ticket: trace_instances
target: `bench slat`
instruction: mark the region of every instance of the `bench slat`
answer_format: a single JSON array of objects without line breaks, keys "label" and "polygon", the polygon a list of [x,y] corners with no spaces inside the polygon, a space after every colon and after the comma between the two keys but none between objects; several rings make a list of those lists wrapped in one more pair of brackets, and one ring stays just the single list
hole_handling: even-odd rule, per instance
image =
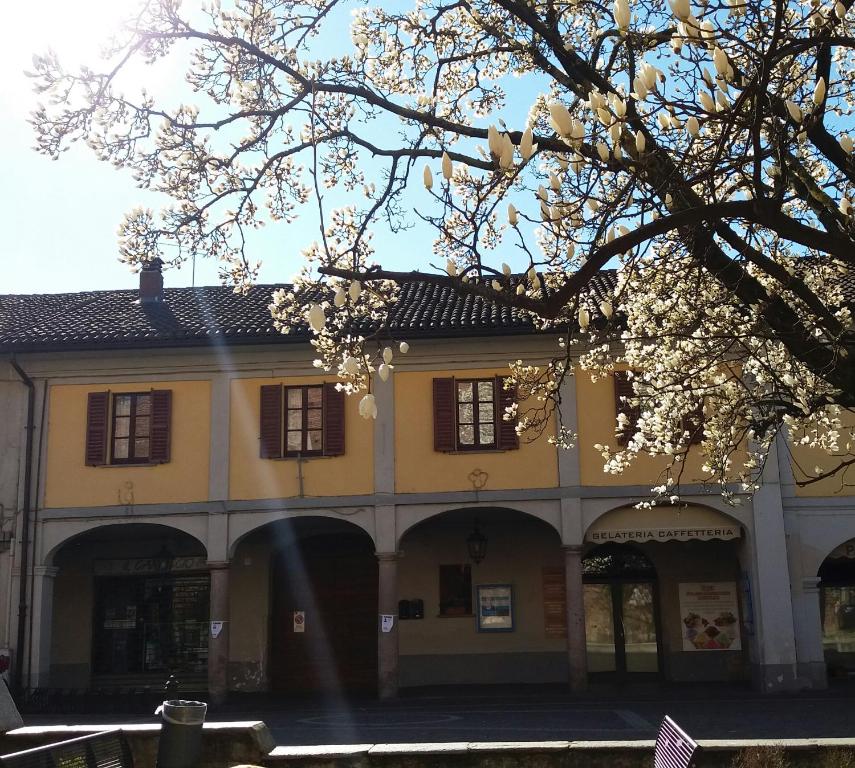
[{"label": "bench slat", "polygon": [[656,740],[654,762],[655,768],[690,768],[694,757],[699,750],[697,743],[677,725],[675,721],[666,715],[663,720]]}]

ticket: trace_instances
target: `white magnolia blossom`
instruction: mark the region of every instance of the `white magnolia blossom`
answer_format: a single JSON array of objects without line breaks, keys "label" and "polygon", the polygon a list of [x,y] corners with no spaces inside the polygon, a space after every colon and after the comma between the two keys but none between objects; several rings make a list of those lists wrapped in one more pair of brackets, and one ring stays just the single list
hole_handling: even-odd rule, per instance
[{"label": "white magnolia blossom", "polygon": [[[121,259],[136,267],[155,257],[176,266],[200,253],[219,260],[224,280],[245,291],[259,267],[247,251],[247,232],[267,224],[315,216],[319,241],[302,244],[302,262],[292,287],[274,292],[269,309],[283,334],[309,326],[317,368],[339,375],[342,390],[359,396],[362,416],[376,415],[371,378],[391,375],[391,347],[409,348],[384,322],[412,268],[424,279],[512,308],[556,340],[554,359],[547,364],[511,363],[519,394],[513,413],[522,434],[545,434],[561,446],[576,439],[560,421],[558,387],[573,370],[602,379],[619,366],[633,370],[633,393],[615,424],[616,438],[599,446],[606,472],[621,472],[640,454],[658,455],[663,474],[653,492],[667,502],[676,495],[692,451],[702,456],[701,481],[719,482],[726,496],[755,488],[770,446],[783,430],[794,444],[827,457],[796,465],[797,483],[844,475],[855,462],[855,337],[850,294],[855,246],[853,127],[855,67],[855,15],[845,2],[727,0],[723,3],[639,0],[577,1],[547,7],[516,0],[465,3],[413,0],[410,6],[371,0],[352,11],[338,1],[258,0],[184,14],[175,0],[150,0],[110,51],[105,66],[68,74],[52,53],[35,58],[32,73],[46,104],[34,113],[37,150],[55,158],[79,138],[101,159],[132,171],[140,185],[172,200],[159,213],[141,207],[128,213],[120,229]],[[138,58],[151,63],[190,49],[186,78],[199,100],[175,107],[122,87],[121,73]],[[373,238],[380,226],[399,232],[417,221],[435,233],[434,243],[402,271],[384,269]],[[326,50],[314,38],[348,18],[351,42]],[[604,266],[618,269],[607,299],[590,283]],[[435,187],[432,168],[439,162],[443,183]]]}]

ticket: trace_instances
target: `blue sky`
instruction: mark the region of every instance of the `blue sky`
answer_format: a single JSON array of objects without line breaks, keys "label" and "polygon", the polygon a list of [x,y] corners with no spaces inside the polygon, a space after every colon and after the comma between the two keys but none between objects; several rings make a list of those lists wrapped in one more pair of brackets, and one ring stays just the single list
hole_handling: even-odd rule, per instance
[{"label": "blue sky", "polygon": [[[0,225],[4,234],[0,260],[0,293],[55,292],[134,287],[138,278],[117,260],[117,229],[124,212],[138,205],[158,208],[156,196],[136,188],[130,175],[98,161],[85,147],[76,145],[54,162],[32,151],[33,137],[27,118],[37,99],[24,72],[30,65],[33,54],[54,48],[63,62],[98,64],[98,47],[132,5],[134,0],[43,0],[39,3],[17,3],[4,10],[9,29],[16,31],[0,49],[0,111],[0,160],[3,174],[0,186]],[[261,282],[286,282],[299,268],[299,250],[317,238],[317,225],[305,217],[296,225],[279,224],[265,229],[252,256],[262,260]],[[128,90],[144,82],[150,93],[169,97],[180,61],[173,70],[136,67],[129,81]],[[430,259],[428,235],[411,232],[393,240],[387,236],[378,240],[385,262],[398,260],[394,256],[425,249],[424,264]],[[218,282],[216,263],[197,258],[195,282],[199,285]],[[191,285],[192,273],[190,267],[166,272],[165,281],[168,286]],[[413,194],[424,199],[424,193],[417,189]]]}]

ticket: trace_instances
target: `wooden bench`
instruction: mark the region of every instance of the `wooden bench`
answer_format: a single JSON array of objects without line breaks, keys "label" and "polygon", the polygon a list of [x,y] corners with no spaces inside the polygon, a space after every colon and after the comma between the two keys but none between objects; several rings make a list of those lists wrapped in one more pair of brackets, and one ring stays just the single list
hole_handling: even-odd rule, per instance
[{"label": "wooden bench", "polygon": [[96,733],[60,742],[0,756],[0,768],[133,768],[133,758],[123,731],[116,729]]},{"label": "wooden bench", "polygon": [[654,768],[691,768],[694,764],[694,759],[699,752],[698,744],[681,729],[672,718],[666,715],[660,726],[655,745]]}]

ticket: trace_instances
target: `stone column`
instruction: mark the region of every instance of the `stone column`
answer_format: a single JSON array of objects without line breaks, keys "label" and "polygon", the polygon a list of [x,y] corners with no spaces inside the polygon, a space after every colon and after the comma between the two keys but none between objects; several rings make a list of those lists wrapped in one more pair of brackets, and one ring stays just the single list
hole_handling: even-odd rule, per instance
[{"label": "stone column", "polygon": [[[228,686],[229,636],[229,562],[209,562],[210,582],[210,618],[212,628],[209,637],[208,676],[209,695],[213,704],[221,703],[225,700]],[[215,638],[213,630],[213,622],[222,622],[222,628]]]},{"label": "stone column", "polygon": [[381,699],[395,698],[398,693],[398,650],[398,619],[397,574],[398,552],[393,552],[377,553],[379,564],[378,595],[378,614],[383,615],[392,615],[394,623],[390,632],[383,632],[381,620],[378,616],[378,694]]},{"label": "stone column", "polygon": [[32,627],[32,656],[28,679],[29,688],[46,687],[50,686],[51,650],[54,582],[59,569],[51,566],[35,566],[34,571],[34,584],[32,609],[34,613]]},{"label": "stone column", "polygon": [[822,638],[822,626],[820,606],[820,579],[816,577],[806,577],[801,580],[801,590],[793,593],[794,613],[797,618],[797,627],[796,641],[799,674],[813,689],[825,689],[828,685]]},{"label": "stone column", "polygon": [[743,545],[750,560],[751,592],[754,610],[755,654],[752,660],[752,677],[755,687],[764,693],[800,688],[796,667],[795,633],[784,515],[779,478],[776,447],[773,443],[764,470],[762,482],[753,499],[753,530]]},{"label": "stone column", "polygon": [[567,648],[570,686],[572,691],[583,691],[587,689],[587,662],[582,570],[582,546],[564,546],[566,602]]}]

